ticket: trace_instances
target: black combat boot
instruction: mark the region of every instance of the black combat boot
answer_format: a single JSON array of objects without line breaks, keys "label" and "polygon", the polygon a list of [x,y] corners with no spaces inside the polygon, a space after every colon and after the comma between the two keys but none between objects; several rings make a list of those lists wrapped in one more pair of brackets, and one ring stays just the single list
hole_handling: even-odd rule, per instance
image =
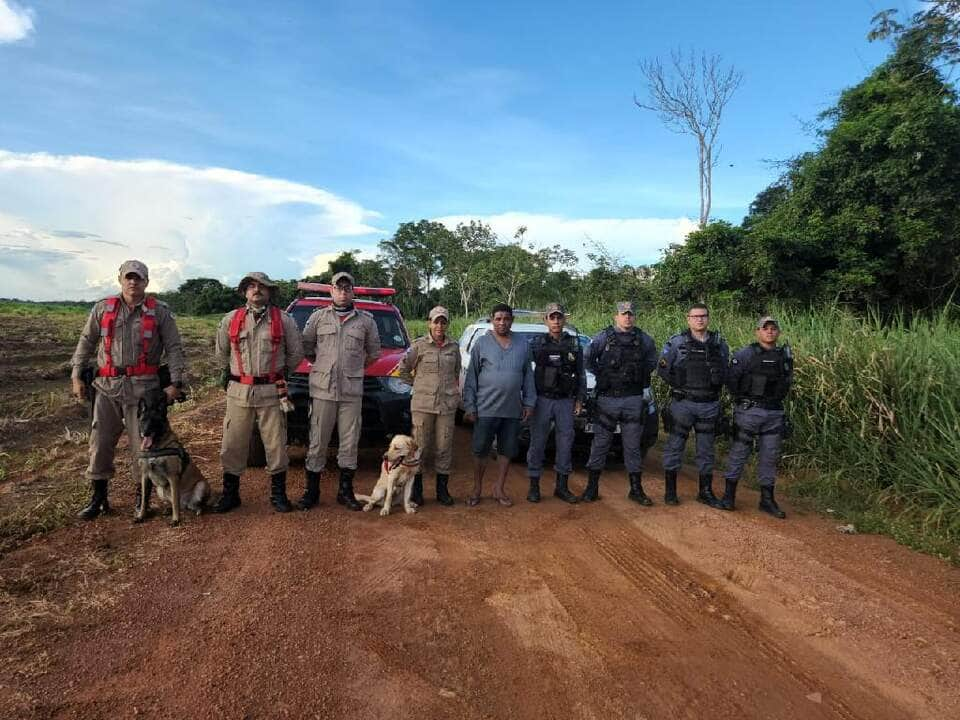
[{"label": "black combat boot", "polygon": [[240,477],[241,476],[225,472],[223,475],[223,491],[217,503],[212,510],[217,513],[226,513],[241,505],[241,501],[239,493]]},{"label": "black combat boot", "polygon": [[779,519],[783,519],[787,516],[779,507],[775,500],[773,486],[761,486],[761,499],[759,505],[759,510]]},{"label": "black combat boot", "polygon": [[286,492],[286,472],[283,471],[278,473],[271,475],[271,483],[270,502],[276,512],[285,513],[292,511],[293,507],[288,498]]},{"label": "black combat boot", "polygon": [[92,494],[91,499],[87,506],[77,513],[78,518],[86,520],[93,520],[102,513],[106,514],[111,510],[107,499],[108,489],[108,480],[104,479],[91,481]]},{"label": "black combat boot", "polygon": [[[148,478],[145,483],[146,487],[146,495],[144,499],[142,496],[141,483],[136,483],[134,522],[141,522],[145,519],[153,514],[151,510],[150,505],[153,487],[152,481]],[[141,516],[141,508],[142,504],[144,509]]]},{"label": "black combat boot", "polygon": [[725,491],[723,497],[720,501],[718,507],[723,510],[731,511],[735,510],[735,499],[737,486],[738,482],[735,480],[725,479]]},{"label": "black combat boot", "polygon": [[423,506],[424,502],[423,491],[423,478],[422,473],[417,473],[414,478],[410,498],[411,502],[418,506]]},{"label": "black combat boot", "polygon": [[300,510],[308,510],[319,503],[319,495],[320,491],[319,487],[321,472],[306,470],[305,489],[303,495],[296,505]]},{"label": "black combat boot", "polygon": [[632,500],[644,506],[650,506],[654,503],[645,493],[642,487],[641,473],[629,473],[629,479],[630,489],[627,497]]},{"label": "black combat boot", "polygon": [[450,506],[454,505],[455,501],[453,497],[451,497],[448,491],[448,474],[437,473],[436,478],[436,497],[438,502],[445,506]]},{"label": "black combat boot", "polygon": [[600,499],[599,492],[599,482],[601,471],[597,470],[588,470],[588,482],[583,492],[579,498],[579,501],[592,502]]},{"label": "black combat boot", "polygon": [[530,488],[526,498],[528,502],[537,503],[541,501],[540,486],[540,478],[531,476],[529,479],[530,484]]},{"label": "black combat boot", "polygon": [[665,489],[664,500],[665,504],[675,506],[679,504],[679,499],[677,493],[677,470],[665,470],[664,476],[665,478]]},{"label": "black combat boot", "polygon": [[578,499],[576,495],[571,492],[568,487],[568,475],[559,473],[556,474],[556,483],[554,492],[554,496],[568,503],[577,503]]},{"label": "black combat boot", "polygon": [[711,473],[699,475],[699,491],[696,500],[709,506],[714,508],[718,507],[719,501],[714,494],[712,488],[713,477]]},{"label": "black combat boot", "polygon": [[353,481],[355,470],[347,468],[340,468],[339,488],[336,498],[337,503],[346,506],[349,510],[358,511],[362,509],[362,504],[355,499],[353,488]]}]

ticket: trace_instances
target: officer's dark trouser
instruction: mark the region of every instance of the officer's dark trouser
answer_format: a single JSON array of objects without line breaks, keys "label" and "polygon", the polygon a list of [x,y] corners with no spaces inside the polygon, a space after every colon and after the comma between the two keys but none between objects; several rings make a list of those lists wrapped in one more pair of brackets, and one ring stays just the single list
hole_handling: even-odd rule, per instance
[{"label": "officer's dark trouser", "polygon": [[603,469],[615,432],[615,427],[618,422],[621,428],[621,440],[623,447],[623,459],[628,473],[642,473],[643,459],[641,443],[646,415],[646,401],[642,395],[620,397],[602,396],[597,397],[596,414],[594,421],[594,434],[587,469],[599,471]]},{"label": "officer's dark trouser", "polygon": [[737,435],[731,446],[728,459],[728,464],[724,477],[729,480],[739,481],[755,440],[758,448],[757,476],[761,487],[774,487],[777,467],[781,452],[783,439],[784,410],[774,410],[757,407],[746,409],[736,408],[734,415],[737,431]]},{"label": "officer's dark trouser", "polygon": [[713,472],[715,460],[715,429],[720,410],[720,401],[700,402],[673,399],[669,406],[673,419],[673,430],[666,439],[663,452],[663,466],[665,470],[679,470],[682,464],[683,454],[688,437],[692,429],[696,434],[696,461],[700,475],[706,475]]},{"label": "officer's dark trouser", "polygon": [[555,427],[555,456],[554,467],[557,473],[567,475],[572,474],[572,464],[571,455],[574,438],[574,412],[575,402],[574,398],[555,399],[542,396],[537,398],[533,417],[530,423],[530,446],[527,454],[528,476],[533,477],[541,477],[546,445],[552,423]]}]

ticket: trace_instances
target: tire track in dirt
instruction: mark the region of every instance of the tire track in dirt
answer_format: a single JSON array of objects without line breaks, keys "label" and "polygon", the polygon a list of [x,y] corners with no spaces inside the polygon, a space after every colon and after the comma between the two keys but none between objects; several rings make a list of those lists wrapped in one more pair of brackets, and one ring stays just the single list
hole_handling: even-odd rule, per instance
[{"label": "tire track in dirt", "polygon": [[[884,715],[859,713],[836,692],[823,698],[824,682],[806,670],[767,632],[756,618],[747,617],[737,601],[722,591],[708,587],[709,583],[674,554],[637,529],[600,530],[584,528],[581,534],[597,546],[601,554],[613,565],[669,618],[689,630],[702,626],[706,614],[724,622],[713,626],[716,631],[710,641],[720,651],[737,655],[744,663],[755,664],[760,660],[766,671],[787,677],[799,686],[805,696],[820,693],[823,703],[835,717],[845,720],[873,720]],[[730,639],[730,633],[739,636]]]}]

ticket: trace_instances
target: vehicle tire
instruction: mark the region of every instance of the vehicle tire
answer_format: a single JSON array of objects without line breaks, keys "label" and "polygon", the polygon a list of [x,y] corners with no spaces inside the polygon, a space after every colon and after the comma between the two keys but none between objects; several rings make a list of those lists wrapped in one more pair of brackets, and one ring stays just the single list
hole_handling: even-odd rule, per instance
[{"label": "vehicle tire", "polygon": [[248,467],[255,468],[265,467],[267,463],[266,458],[265,450],[259,430],[255,427],[252,434],[249,446],[247,464]]}]

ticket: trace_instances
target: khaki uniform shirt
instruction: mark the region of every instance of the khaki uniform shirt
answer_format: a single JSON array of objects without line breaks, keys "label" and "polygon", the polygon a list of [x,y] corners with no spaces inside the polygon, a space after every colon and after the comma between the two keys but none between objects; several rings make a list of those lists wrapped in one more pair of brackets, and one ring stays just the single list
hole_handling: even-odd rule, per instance
[{"label": "khaki uniform shirt", "polygon": [[367,312],[355,309],[342,322],[331,305],[314,311],[307,322],[303,335],[303,348],[306,356],[316,355],[309,378],[310,395],[313,399],[336,401],[349,401],[362,399],[365,364],[380,357],[380,339],[375,319]]},{"label": "khaki uniform shirt", "polygon": [[[255,376],[265,376],[271,372],[272,341],[271,335],[270,311],[268,307],[258,318],[252,312],[248,312],[238,336],[238,343],[243,366],[242,373]],[[274,371],[282,374],[285,369],[289,372],[295,371],[303,358],[302,340],[295,321],[287,312],[280,311],[284,338],[277,349]],[[227,397],[243,407],[259,407],[279,403],[278,389],[275,384],[247,385],[232,380],[227,386]],[[229,369],[231,375],[241,375],[241,369],[229,337],[230,324],[238,309],[226,314],[219,325],[216,337],[216,356],[220,370]]]},{"label": "khaki uniform shirt", "polygon": [[422,336],[413,342],[399,365],[400,378],[414,387],[410,406],[412,411],[440,414],[454,413],[458,409],[460,394],[458,385],[461,366],[461,357],[458,343],[447,336],[442,346],[438,346],[430,336]]},{"label": "khaki uniform shirt", "polygon": [[[157,301],[155,310],[156,330],[152,338],[148,338],[147,364],[160,365],[164,360],[169,368],[172,383],[184,382],[186,373],[186,363],[180,336],[173,314],[165,303]],[[143,301],[130,310],[121,297],[118,303],[117,315],[115,320],[111,353],[113,365],[118,368],[137,365],[142,348]],[[93,308],[82,331],[75,351],[71,360],[72,378],[79,379],[82,370],[96,354],[97,368],[105,366],[106,355],[100,327],[106,307],[106,300],[100,300]],[[157,386],[158,380],[156,374],[143,376],[96,377],[93,384],[99,392],[124,404],[136,404],[146,389]]]}]

